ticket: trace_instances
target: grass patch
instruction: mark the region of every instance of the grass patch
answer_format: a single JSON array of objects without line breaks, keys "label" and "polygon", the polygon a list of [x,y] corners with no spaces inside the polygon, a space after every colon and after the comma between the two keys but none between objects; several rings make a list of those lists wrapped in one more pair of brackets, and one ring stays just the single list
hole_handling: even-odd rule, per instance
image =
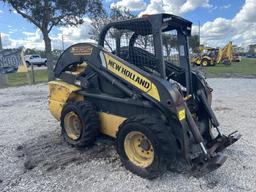
[{"label": "grass patch", "polygon": [[256,76],[256,59],[254,58],[243,58],[241,62],[234,62],[229,66],[227,66],[223,64],[216,64],[216,65],[211,67],[207,67],[204,69],[208,75],[213,76],[222,76],[226,74],[233,75],[252,76]]},{"label": "grass patch", "polygon": [[[27,78],[27,73],[14,73],[8,74],[8,85],[11,86],[17,86],[29,84],[29,79],[32,84],[32,74],[31,70],[28,74],[29,74],[29,78],[28,76]],[[35,83],[38,83],[47,82],[48,78],[47,71],[46,69],[42,70],[36,70],[34,71],[35,77]]]}]

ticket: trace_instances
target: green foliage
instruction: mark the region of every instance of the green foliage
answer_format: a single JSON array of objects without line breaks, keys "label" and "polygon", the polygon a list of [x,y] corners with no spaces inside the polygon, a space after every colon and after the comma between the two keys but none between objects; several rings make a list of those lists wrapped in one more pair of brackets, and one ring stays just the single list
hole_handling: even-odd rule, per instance
[{"label": "green foliage", "polygon": [[24,53],[25,55],[38,54],[42,57],[45,57],[45,51],[42,50],[32,49],[29,48],[25,50]]},{"label": "green foliage", "polygon": [[194,36],[190,36],[189,39],[189,47],[192,49],[193,53],[199,53],[199,36],[197,35],[192,35]]},{"label": "green foliage", "polygon": [[50,32],[52,27],[56,26],[77,25],[82,23],[84,15],[92,17],[101,13],[103,9],[101,0],[81,0],[77,1],[63,0],[2,0],[6,3],[10,4],[18,13],[31,22],[43,31]]},{"label": "green foliage", "polygon": [[248,53],[251,54],[255,54],[256,52],[256,44],[252,44],[254,45],[249,45],[249,48]]},{"label": "green foliage", "polygon": [[94,17],[104,11],[103,10],[102,1],[100,0],[2,0],[6,3],[12,6],[15,11],[19,14],[32,23],[42,31],[43,37],[45,45],[45,53],[47,58],[48,66],[48,76],[49,80],[54,80],[53,67],[54,67],[53,58],[51,52],[52,51],[51,44],[51,40],[49,34],[53,27],[60,26],[76,26],[83,23],[83,18],[85,15],[89,17]]},{"label": "green foliage", "polygon": [[132,14],[129,9],[121,9],[117,7],[118,8],[112,8],[110,12],[109,17],[111,20],[112,21],[119,21],[135,18],[137,15]]},{"label": "green foliage", "polygon": [[54,49],[52,52],[52,53],[54,60],[57,60],[59,58],[63,51],[58,49]]},{"label": "green foliage", "polygon": [[[24,53],[25,55],[38,54],[42,57],[45,58],[46,56],[46,54],[44,50],[40,50],[33,48],[35,49],[31,49],[29,48],[25,50]],[[62,52],[62,50],[56,49],[55,48],[52,52],[53,60],[57,60],[61,54]]]},{"label": "green foliage", "polygon": [[[18,86],[25,85],[29,84],[28,77],[27,78],[27,73],[10,73],[12,74],[8,74],[8,86]],[[48,79],[47,74],[47,70],[45,69],[43,70],[35,70],[35,83],[38,83],[47,82]],[[30,81],[32,81],[32,73],[30,70],[29,75]]]}]

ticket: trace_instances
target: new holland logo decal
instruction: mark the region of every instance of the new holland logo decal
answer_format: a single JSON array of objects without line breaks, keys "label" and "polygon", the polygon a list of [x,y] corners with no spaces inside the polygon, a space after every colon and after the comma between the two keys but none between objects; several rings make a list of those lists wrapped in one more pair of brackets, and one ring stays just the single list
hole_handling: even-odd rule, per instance
[{"label": "new holland logo decal", "polygon": [[109,70],[123,79],[127,81],[141,90],[145,92],[152,97],[159,101],[160,99],[158,91],[156,87],[151,81],[140,74],[134,70],[130,68],[114,58],[107,54],[104,54],[106,61],[107,65],[107,69]]},{"label": "new holland logo decal", "polygon": [[70,52],[74,55],[91,55],[92,53],[92,51],[93,47],[85,45],[80,45],[72,47],[71,46],[71,50]]}]

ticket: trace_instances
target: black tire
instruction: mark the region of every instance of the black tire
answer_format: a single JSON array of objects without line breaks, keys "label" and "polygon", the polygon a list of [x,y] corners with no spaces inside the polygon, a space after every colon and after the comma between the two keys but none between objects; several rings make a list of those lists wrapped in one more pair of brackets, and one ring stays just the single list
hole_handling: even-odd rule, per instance
[{"label": "black tire", "polygon": [[47,66],[47,61],[45,61],[44,64],[44,66]]},{"label": "black tire", "polygon": [[201,66],[206,67],[206,66],[210,66],[210,62],[211,63],[208,59],[203,59],[201,62]]},{"label": "black tire", "polygon": [[[77,147],[85,147],[93,145],[97,136],[98,136],[100,125],[99,117],[98,114],[93,106],[90,102],[86,101],[81,101],[83,102],[68,102],[64,107],[61,114],[61,125],[63,137],[66,142],[71,145]],[[82,129],[79,138],[75,140],[68,136],[68,135],[65,128],[64,121],[65,117],[69,112],[73,112],[78,116],[80,120],[82,125]]]},{"label": "black tire", "polygon": [[[139,176],[144,178],[151,179],[155,178],[159,176],[166,171],[168,167],[173,161],[175,157],[176,153],[176,141],[173,135],[170,127],[166,125],[160,117],[154,117],[147,115],[138,115],[138,116],[130,118],[121,124],[117,134],[116,142],[117,146],[117,151],[119,155],[122,162],[126,168],[128,170]],[[149,139],[154,149],[154,160],[149,166],[145,167],[141,167],[136,165],[130,160],[126,154],[124,144],[126,136],[132,131],[141,132]]]},{"label": "black tire", "polygon": [[222,62],[224,63],[223,64],[226,66],[230,66],[232,63],[230,61],[226,60]]},{"label": "black tire", "polygon": [[30,67],[31,66],[30,62],[26,61],[27,68],[28,67]]},{"label": "black tire", "polygon": [[198,65],[194,62],[191,63],[193,67],[196,67]]}]

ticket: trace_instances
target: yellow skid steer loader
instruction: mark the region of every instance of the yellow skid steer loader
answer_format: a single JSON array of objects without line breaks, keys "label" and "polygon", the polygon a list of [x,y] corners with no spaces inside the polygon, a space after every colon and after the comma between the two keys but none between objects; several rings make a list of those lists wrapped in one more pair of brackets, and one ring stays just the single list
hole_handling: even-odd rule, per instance
[{"label": "yellow skid steer loader", "polygon": [[[116,149],[124,166],[132,172],[142,177],[150,179],[157,177],[169,168],[180,171],[190,171],[196,174],[203,174],[214,170],[222,165],[228,157],[221,152],[227,147],[237,141],[241,136],[237,131],[225,137],[221,132],[219,123],[211,107],[212,90],[207,83],[202,75],[190,69],[188,46],[188,38],[191,34],[191,22],[177,16],[166,14],[156,14],[133,19],[110,23],[103,28],[100,34],[98,44],[86,43],[75,44],[65,50],[59,59],[54,69],[56,80],[49,82],[49,108],[52,114],[60,123],[64,140],[74,147],[86,147],[92,145],[100,133],[110,136],[116,140]],[[170,37],[175,42],[169,50],[163,44],[163,35]],[[218,134],[214,136],[214,129]]]}]

